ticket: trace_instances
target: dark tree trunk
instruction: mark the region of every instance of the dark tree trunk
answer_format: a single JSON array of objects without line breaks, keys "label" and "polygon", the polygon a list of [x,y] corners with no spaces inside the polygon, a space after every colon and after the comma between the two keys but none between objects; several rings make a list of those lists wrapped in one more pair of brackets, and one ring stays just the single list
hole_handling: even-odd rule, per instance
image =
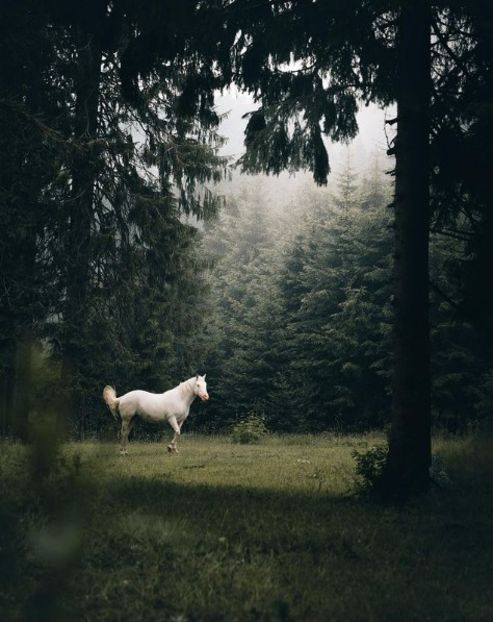
[{"label": "dark tree trunk", "polygon": [[37,266],[36,258],[37,250],[37,241],[36,237],[37,225],[37,206],[35,202],[26,200],[25,209],[27,213],[28,223],[24,234],[19,240],[19,247],[15,253],[15,257],[21,269],[22,284],[20,288],[18,300],[21,311],[17,318],[17,325],[15,329],[15,343],[14,366],[12,393],[12,432],[15,438],[27,442],[29,435],[29,417],[32,405],[33,382],[32,369],[32,361],[35,338],[36,315],[35,310],[38,301]]},{"label": "dark tree trunk", "polygon": [[72,197],[70,207],[70,220],[67,240],[66,297],[64,309],[64,334],[62,379],[67,392],[67,404],[73,415],[81,437],[83,436],[81,408],[82,404],[79,379],[80,358],[86,324],[90,284],[91,232],[94,210],[94,196],[97,174],[97,154],[94,146],[98,131],[98,119],[102,53],[96,38],[79,27],[77,34],[78,51],[77,72],[75,82],[76,101],[75,106],[74,131],[77,149],[73,160],[72,175]]},{"label": "dark tree trunk", "polygon": [[13,396],[13,388],[15,379],[14,350],[13,346],[9,343],[8,345],[4,346],[2,354],[3,359],[2,372],[0,375],[0,433],[2,437],[8,437],[12,432],[11,427]]},{"label": "dark tree trunk", "polygon": [[26,328],[17,340],[16,347],[15,366],[15,370],[12,401],[12,432],[14,437],[25,442],[29,439],[29,414],[32,406],[31,399],[33,382],[32,373],[32,360],[33,338],[31,330]]},{"label": "dark tree trunk", "polygon": [[429,482],[429,469],[431,458],[430,422],[430,350],[428,282],[429,192],[429,144],[430,70],[430,0],[407,0],[402,8],[398,28],[397,118],[398,128],[396,144],[395,195],[395,244],[394,267],[395,289],[393,396],[392,409],[392,424],[389,441],[389,453],[383,479],[384,491],[389,496],[404,496],[428,490]]},{"label": "dark tree trunk", "polygon": [[[0,390],[0,434],[24,441],[28,440],[28,423],[32,391],[31,362],[36,320],[39,313],[37,262],[37,220],[40,209],[38,202],[39,185],[32,172],[37,173],[36,138],[32,142],[34,154],[30,159],[29,146],[21,140],[19,145],[10,146],[10,156],[0,172],[0,186],[3,190],[3,223],[9,223],[1,230],[0,237],[4,243],[0,265],[2,287],[0,306],[0,323],[2,328],[1,349],[2,358]],[[34,80],[31,84],[32,90],[25,99],[26,109],[38,111],[36,85]],[[13,127],[20,127],[19,133],[33,131],[31,127],[22,127],[14,116],[11,120]],[[9,146],[8,138],[0,147],[6,152]]]},{"label": "dark tree trunk", "polygon": [[35,204],[30,204],[29,199],[26,199],[22,220],[24,227],[18,234],[18,239],[15,244],[9,244],[7,251],[15,261],[9,264],[10,273],[2,275],[6,286],[12,297],[12,301],[5,304],[2,310],[2,323],[4,327],[2,361],[2,381],[0,385],[0,412],[1,434],[10,435],[19,440],[26,441],[28,437],[28,422],[31,403],[32,383],[32,350],[34,345],[35,311],[37,299],[36,268],[36,235]]}]

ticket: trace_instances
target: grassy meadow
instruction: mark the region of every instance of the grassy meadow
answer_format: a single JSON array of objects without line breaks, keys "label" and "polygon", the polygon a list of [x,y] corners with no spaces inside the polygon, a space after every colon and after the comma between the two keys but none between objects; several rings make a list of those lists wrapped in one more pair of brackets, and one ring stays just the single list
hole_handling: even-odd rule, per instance
[{"label": "grassy meadow", "polygon": [[380,436],[310,436],[268,437],[256,445],[235,445],[226,437],[183,435],[179,455],[166,455],[164,443],[130,443],[128,457],[119,457],[117,443],[90,443],[62,445],[55,463],[48,447],[30,453],[21,445],[1,444],[0,571],[0,616],[2,620],[172,621],[177,622],[290,621],[461,621],[493,621],[493,441],[478,438],[436,439],[434,450],[441,455],[454,484],[449,491],[437,491],[404,507],[379,506],[356,494],[353,451],[383,442]]}]

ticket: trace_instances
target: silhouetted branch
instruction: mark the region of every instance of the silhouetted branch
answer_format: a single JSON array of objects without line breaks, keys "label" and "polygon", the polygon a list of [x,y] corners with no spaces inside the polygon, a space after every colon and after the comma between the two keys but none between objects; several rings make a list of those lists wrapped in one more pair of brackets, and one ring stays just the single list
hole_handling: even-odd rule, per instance
[{"label": "silhouetted branch", "polygon": [[431,291],[432,290],[452,306],[454,309],[459,310],[460,308],[459,304],[456,302],[441,290],[434,282],[430,280],[429,283]]}]

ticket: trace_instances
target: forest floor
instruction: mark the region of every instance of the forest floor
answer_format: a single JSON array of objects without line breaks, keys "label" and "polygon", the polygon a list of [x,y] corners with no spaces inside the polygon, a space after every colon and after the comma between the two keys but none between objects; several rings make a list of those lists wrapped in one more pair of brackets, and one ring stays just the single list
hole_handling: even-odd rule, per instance
[{"label": "forest floor", "polygon": [[437,491],[404,507],[379,506],[356,494],[353,451],[384,442],[380,436],[310,436],[270,437],[255,445],[234,445],[228,437],[182,436],[179,456],[165,454],[163,443],[130,443],[128,457],[119,457],[117,443],[87,443],[61,446],[58,460],[53,462],[49,446],[30,455],[24,447],[6,443],[0,444],[0,618],[5,621],[23,620],[225,622],[406,621],[493,621],[493,441],[477,438],[435,439],[434,450],[441,455],[454,484],[449,491]]}]

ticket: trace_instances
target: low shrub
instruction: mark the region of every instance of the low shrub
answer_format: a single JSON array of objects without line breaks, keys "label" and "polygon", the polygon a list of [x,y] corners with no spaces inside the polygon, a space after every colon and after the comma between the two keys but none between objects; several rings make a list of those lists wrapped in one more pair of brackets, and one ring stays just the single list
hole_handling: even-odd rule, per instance
[{"label": "low shrub", "polygon": [[263,416],[256,414],[252,414],[232,426],[231,433],[231,438],[233,443],[246,444],[254,444],[260,441],[268,432]]},{"label": "low shrub", "polygon": [[359,487],[363,490],[370,492],[375,491],[380,483],[387,456],[388,450],[387,444],[378,446],[372,446],[364,451],[353,450],[352,455],[356,463],[356,473],[358,480]]}]

